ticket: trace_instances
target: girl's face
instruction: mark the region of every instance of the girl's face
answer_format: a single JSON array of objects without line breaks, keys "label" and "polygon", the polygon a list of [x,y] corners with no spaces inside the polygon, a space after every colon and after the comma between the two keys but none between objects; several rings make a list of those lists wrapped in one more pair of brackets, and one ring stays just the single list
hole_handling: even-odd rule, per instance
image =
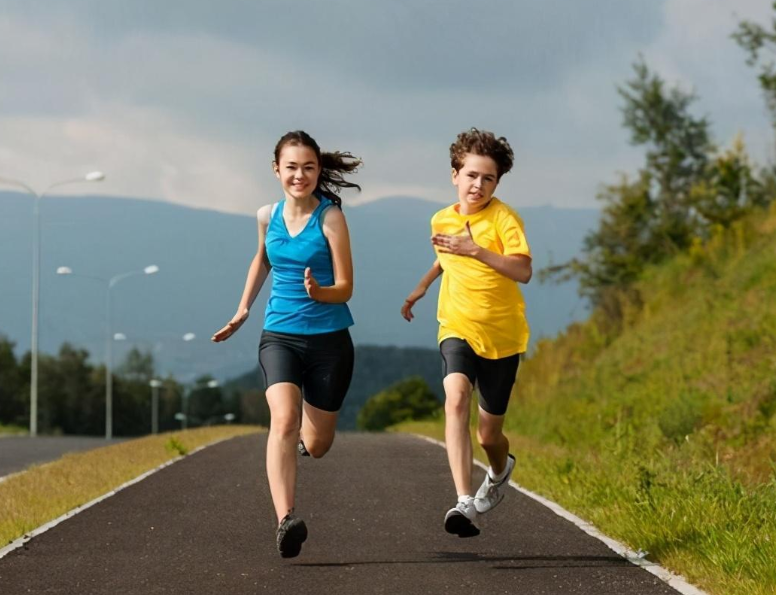
[{"label": "girl's face", "polygon": [[496,163],[491,157],[468,153],[464,157],[462,167],[457,171],[453,168],[452,175],[452,184],[457,187],[459,202],[464,213],[469,214],[476,212],[484,208],[491,199],[498,183],[498,171]]},{"label": "girl's face", "polygon": [[315,190],[320,172],[320,165],[313,149],[309,147],[300,145],[286,145],[281,150],[279,162],[273,163],[273,168],[277,177],[281,182],[284,192],[288,198],[304,199],[310,196]]}]

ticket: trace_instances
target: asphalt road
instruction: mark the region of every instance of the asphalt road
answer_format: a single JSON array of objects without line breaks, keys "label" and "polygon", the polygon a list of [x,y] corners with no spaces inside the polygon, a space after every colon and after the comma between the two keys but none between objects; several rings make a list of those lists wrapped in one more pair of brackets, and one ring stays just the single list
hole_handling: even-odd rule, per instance
[{"label": "asphalt road", "polygon": [[24,470],[31,465],[48,462],[60,458],[64,453],[88,450],[120,442],[124,439],[107,440],[97,437],[63,436],[40,436],[33,438],[26,436],[0,437],[0,477]]},{"label": "asphalt road", "polygon": [[[341,434],[324,460],[301,459],[297,511],[306,520],[310,534],[299,558],[284,560],[276,552],[274,538],[275,522],[264,471],[265,434],[233,439],[189,456],[58,525],[0,560],[0,594],[153,594],[334,593],[338,594],[407,593],[559,595],[564,594],[617,595],[653,595],[678,593],[645,570],[635,566],[548,509],[511,489],[503,504],[482,518],[480,537],[461,539],[443,532],[443,516],[456,499],[443,449],[415,437],[390,434]],[[482,470],[476,469],[476,480],[482,480]]]}]

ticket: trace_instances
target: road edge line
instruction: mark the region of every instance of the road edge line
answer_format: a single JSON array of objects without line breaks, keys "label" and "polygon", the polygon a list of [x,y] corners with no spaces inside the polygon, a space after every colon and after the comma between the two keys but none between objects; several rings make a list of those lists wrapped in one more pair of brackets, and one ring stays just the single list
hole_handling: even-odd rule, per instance
[{"label": "road edge line", "polygon": [[232,436],[217,440],[211,443],[197,447],[185,455],[174,458],[128,481],[116,488],[90,501],[67,512],[59,517],[40,526],[27,533],[0,549],[0,559],[15,550],[26,545],[30,540],[54,527],[62,522],[95,505],[123,490],[139,482],[161,470],[173,464],[189,457],[204,449],[234,438],[238,436]]},{"label": "road edge line", "polygon": [[[654,575],[683,595],[711,595],[690,583],[682,576],[674,573],[646,559],[643,554],[635,552],[626,545],[604,534],[593,525],[567,510],[558,504],[531,491],[510,480],[509,485],[519,492],[548,508],[557,515],[569,521],[586,533],[602,542],[613,551],[633,564],[642,568]],[[443,448],[447,448],[443,442],[423,435],[413,433],[412,436],[425,440]],[[487,466],[475,458],[474,464],[487,471]]]}]

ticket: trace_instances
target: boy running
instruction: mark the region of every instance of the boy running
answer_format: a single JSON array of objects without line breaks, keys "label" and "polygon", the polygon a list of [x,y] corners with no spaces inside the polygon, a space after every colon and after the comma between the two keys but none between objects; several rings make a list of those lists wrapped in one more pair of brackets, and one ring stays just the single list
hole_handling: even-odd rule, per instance
[{"label": "boy running", "polygon": [[[521,219],[516,212],[493,195],[502,176],[512,169],[514,154],[505,137],[496,138],[493,133],[473,128],[460,134],[450,148],[453,185],[457,188],[458,202],[436,213],[431,220],[432,239],[438,259],[406,300],[400,312],[409,322],[413,318],[412,307],[426,292],[431,283],[444,271],[438,302],[439,344],[444,366],[445,414],[445,438],[449,462],[458,496],[458,503],[445,514],[445,530],[460,537],[472,537],[480,534],[476,523],[478,515],[494,508],[504,498],[504,489],[514,468],[515,458],[509,452],[509,443],[502,431],[505,414],[521,356],[527,349],[529,330],[525,316],[525,304],[517,283],[528,283],[532,275],[532,260]],[[479,390],[478,441],[486,453],[490,464],[484,481],[473,497],[471,484],[473,453],[469,430],[470,402],[475,383]]]}]

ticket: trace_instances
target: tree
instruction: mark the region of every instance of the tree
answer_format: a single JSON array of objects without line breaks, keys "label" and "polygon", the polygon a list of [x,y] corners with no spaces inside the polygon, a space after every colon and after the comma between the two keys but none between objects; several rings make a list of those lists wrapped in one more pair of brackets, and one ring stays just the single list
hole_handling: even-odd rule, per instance
[{"label": "tree", "polygon": [[708,164],[706,178],[695,184],[691,192],[691,203],[705,222],[704,232],[708,232],[712,225],[727,227],[753,209],[766,207],[772,199],[773,195],[767,193],[764,185],[755,175],[743,142],[743,138],[739,135],[735,140],[731,149],[721,154]]},{"label": "tree", "polygon": [[22,426],[26,426],[28,414],[27,410],[28,394],[23,391],[24,383],[21,374],[21,369],[14,353],[15,344],[4,336],[0,334],[0,423]]},{"label": "tree", "polygon": [[[767,107],[771,116],[772,125],[776,130],[776,65],[773,60],[765,57],[766,52],[772,56],[776,50],[776,17],[771,20],[771,30],[769,31],[759,24],[743,20],[732,37],[748,53],[747,64],[753,67],[758,66],[759,70],[758,80],[765,97]],[[773,2],[772,7],[776,12],[776,2]]]},{"label": "tree", "polygon": [[397,383],[370,398],[358,414],[357,423],[358,430],[379,431],[397,423],[408,420],[420,419],[430,416],[440,408],[440,404],[426,382],[420,376],[414,376]]},{"label": "tree", "polygon": [[623,108],[624,126],[631,131],[631,143],[647,147],[646,164],[643,170],[649,177],[651,185],[650,192],[654,205],[654,213],[650,224],[653,247],[660,257],[671,255],[688,247],[694,234],[693,212],[689,203],[692,186],[704,177],[709,158],[714,148],[710,138],[709,123],[705,117],[697,118],[691,114],[689,108],[696,99],[694,94],[685,92],[678,88],[666,89],[664,81],[657,75],[651,72],[642,59],[634,64],[635,77],[618,90],[626,102]]},{"label": "tree", "polygon": [[632,181],[624,175],[618,183],[604,187],[597,197],[605,203],[598,229],[585,237],[582,256],[563,264],[549,267],[541,272],[540,278],[557,277],[562,281],[575,276],[580,279],[580,292],[590,298],[594,305],[599,305],[612,290],[622,290],[638,279],[646,266],[664,260],[689,247],[702,224],[695,208],[693,188],[708,175],[709,156],[713,149],[707,119],[693,116],[689,109],[696,97],[677,88],[667,89],[663,80],[640,60],[633,65],[635,77],[618,90],[625,103],[622,109],[624,126],[631,132],[631,143],[646,147],[646,162]]}]

